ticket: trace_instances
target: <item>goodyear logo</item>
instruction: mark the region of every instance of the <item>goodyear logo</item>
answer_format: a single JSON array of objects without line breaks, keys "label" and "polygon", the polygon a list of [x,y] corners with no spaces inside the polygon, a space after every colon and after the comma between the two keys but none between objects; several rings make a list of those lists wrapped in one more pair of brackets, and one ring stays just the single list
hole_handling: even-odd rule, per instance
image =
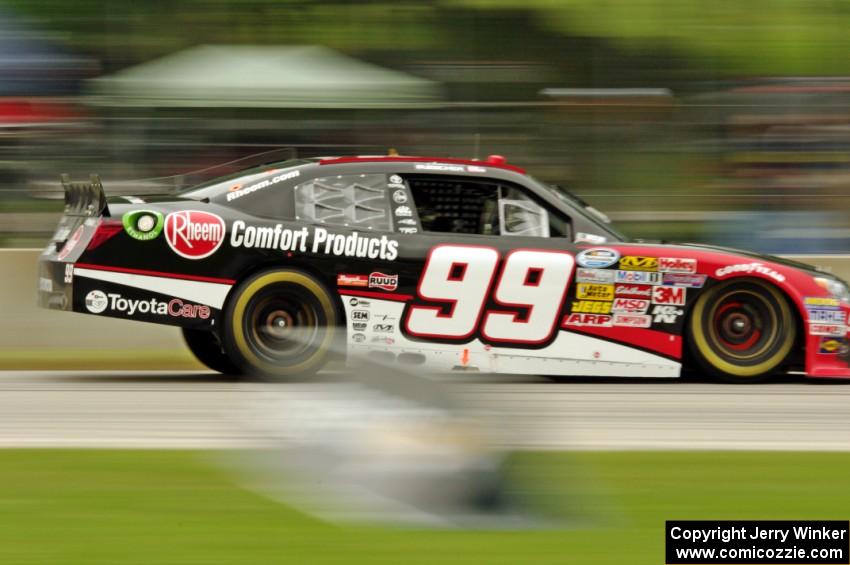
[{"label": "goodyear logo", "polygon": [[614,284],[579,283],[577,286],[576,299],[595,300],[612,301],[614,297]]},{"label": "goodyear logo", "polygon": [[619,269],[624,270],[657,271],[658,267],[658,259],[654,257],[634,256],[623,256],[619,262]]},{"label": "goodyear logo", "polygon": [[572,313],[579,313],[608,314],[611,312],[612,302],[603,302],[588,300],[572,301]]}]

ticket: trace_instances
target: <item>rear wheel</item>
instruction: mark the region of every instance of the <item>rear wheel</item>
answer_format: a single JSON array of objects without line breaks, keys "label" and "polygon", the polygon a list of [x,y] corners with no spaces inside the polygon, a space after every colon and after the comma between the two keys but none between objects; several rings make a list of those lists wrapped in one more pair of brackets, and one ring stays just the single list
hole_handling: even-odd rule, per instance
[{"label": "rear wheel", "polygon": [[192,353],[202,364],[215,371],[229,375],[235,375],[239,374],[239,370],[226,354],[223,349],[220,340],[213,332],[201,330],[183,328],[182,331],[185,343]]},{"label": "rear wheel", "polygon": [[746,279],[723,282],[705,291],[696,302],[687,325],[687,336],[691,351],[701,368],[729,382],[758,382],[780,368],[790,354],[797,336],[797,326],[791,308],[783,294],[775,287],[763,281]]},{"label": "rear wheel", "polygon": [[236,365],[245,373],[276,379],[284,379],[311,375],[323,367],[331,352],[337,319],[334,299],[320,282],[304,272],[292,270],[272,270],[254,275],[239,286],[226,306],[223,336],[225,350]]}]

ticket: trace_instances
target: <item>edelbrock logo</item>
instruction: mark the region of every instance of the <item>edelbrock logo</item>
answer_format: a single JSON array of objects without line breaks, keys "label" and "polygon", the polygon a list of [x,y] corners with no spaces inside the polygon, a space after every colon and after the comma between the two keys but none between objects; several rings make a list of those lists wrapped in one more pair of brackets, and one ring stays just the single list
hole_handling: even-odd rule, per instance
[{"label": "edelbrock logo", "polygon": [[210,256],[221,246],[225,236],[225,223],[222,218],[209,212],[189,210],[170,213],[166,218],[164,229],[166,241],[173,251],[182,257],[193,260],[200,259]]}]

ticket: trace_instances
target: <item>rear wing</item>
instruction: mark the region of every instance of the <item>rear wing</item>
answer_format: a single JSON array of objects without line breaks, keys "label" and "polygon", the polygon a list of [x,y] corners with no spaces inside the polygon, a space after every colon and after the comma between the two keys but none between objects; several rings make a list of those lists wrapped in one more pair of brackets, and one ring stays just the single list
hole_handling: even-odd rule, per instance
[{"label": "rear wing", "polygon": [[95,174],[90,175],[90,181],[71,181],[69,175],[63,173],[61,180],[64,192],[64,198],[65,202],[64,215],[71,216],[97,217],[103,215],[109,215],[105,193],[99,176]]}]

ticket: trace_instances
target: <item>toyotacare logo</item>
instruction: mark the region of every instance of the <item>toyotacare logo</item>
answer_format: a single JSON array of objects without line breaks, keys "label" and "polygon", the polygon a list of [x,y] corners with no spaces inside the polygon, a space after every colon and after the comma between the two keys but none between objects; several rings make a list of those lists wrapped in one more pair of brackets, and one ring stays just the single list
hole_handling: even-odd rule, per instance
[{"label": "toyotacare logo", "polygon": [[86,298],[86,307],[90,312],[99,313],[108,309],[130,316],[138,314],[148,314],[197,319],[209,319],[211,315],[210,306],[190,303],[177,298],[164,301],[153,298],[145,300],[128,298],[116,293],[105,294],[97,289],[89,293]]},{"label": "toyotacare logo", "polygon": [[182,257],[194,260],[200,259],[210,256],[221,246],[225,236],[225,221],[213,213],[191,210],[170,213],[166,218],[164,229],[166,241],[173,251]]}]

